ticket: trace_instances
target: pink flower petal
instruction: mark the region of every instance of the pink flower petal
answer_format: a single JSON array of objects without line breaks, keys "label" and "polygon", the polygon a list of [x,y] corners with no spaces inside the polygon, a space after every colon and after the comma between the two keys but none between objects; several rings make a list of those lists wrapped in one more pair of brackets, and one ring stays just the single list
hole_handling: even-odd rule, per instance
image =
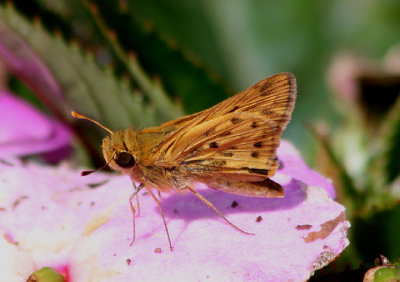
[{"label": "pink flower petal", "polygon": [[[243,197],[210,189],[199,183],[197,190],[210,201],[232,222],[241,228],[256,235],[245,235],[235,230],[218,217],[213,211],[189,193],[163,195],[162,204],[174,248],[173,253],[169,250],[167,238],[157,206],[150,196],[140,192],[141,215],[136,220],[136,242],[131,248],[129,244],[132,238],[132,216],[128,201],[132,188],[129,177],[100,173],[80,178],[79,172],[65,167],[43,167],[32,164],[24,166],[14,160],[0,162],[0,179],[2,196],[0,200],[0,229],[12,240],[18,243],[19,250],[30,253],[37,267],[49,266],[58,269],[66,269],[69,281],[129,281],[134,277],[138,280],[230,280],[234,281],[253,280],[270,281],[285,280],[306,280],[316,270],[326,265],[342,252],[349,243],[346,236],[349,224],[345,217],[344,207],[332,200],[325,188],[307,184],[305,178],[301,181],[284,174],[285,166],[289,166],[288,158],[297,152],[285,144],[279,157],[284,160],[284,167],[274,178],[282,181],[286,195],[281,199]],[[311,179],[307,182],[323,181]]]},{"label": "pink flower petal", "polygon": [[60,123],[50,119],[38,111],[23,100],[4,91],[0,93],[0,157],[11,156],[23,156],[43,153],[55,151],[62,149],[68,148],[72,135],[69,129]]},{"label": "pink flower petal", "polygon": [[[325,178],[316,172],[310,169],[305,163],[296,149],[288,142],[282,141],[278,149],[277,153],[282,167],[278,171],[277,176],[282,174],[296,179],[301,181],[310,186],[314,186],[322,188],[326,191],[331,198],[335,198],[335,192],[333,184],[330,180]],[[280,183],[282,182],[276,180]]]},{"label": "pink flower petal", "polygon": [[[0,238],[0,248],[1,252],[0,257],[0,276],[2,279],[7,279],[7,281],[25,281],[30,274],[36,270],[36,266],[32,256],[29,252],[25,250],[21,250],[18,246],[7,241],[6,237],[2,236]],[[0,229],[1,233],[4,234],[4,231]]]}]

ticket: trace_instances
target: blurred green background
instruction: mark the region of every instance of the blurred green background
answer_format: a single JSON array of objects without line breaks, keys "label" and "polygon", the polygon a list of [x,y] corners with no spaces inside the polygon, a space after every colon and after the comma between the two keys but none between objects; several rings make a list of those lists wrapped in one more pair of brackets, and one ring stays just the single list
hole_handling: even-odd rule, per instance
[{"label": "blurred green background", "polygon": [[[352,221],[351,245],[342,257],[343,262],[350,262],[354,268],[363,260],[370,265],[381,252],[393,260],[400,258],[399,229],[400,169],[400,101],[398,97],[400,89],[400,60],[396,52],[400,37],[400,2],[393,0],[290,1],[222,0],[154,0],[138,1],[128,0],[112,1],[48,0],[22,1],[0,1],[0,22],[3,26],[3,36],[0,43],[13,54],[2,58],[10,65],[11,58],[24,56],[35,62],[30,66],[33,70],[41,62],[50,70],[61,90],[63,98],[59,98],[46,81],[38,83],[44,76],[39,72],[27,72],[11,67],[14,76],[8,84],[14,91],[28,98],[70,125],[82,136],[91,140],[93,146],[99,146],[99,139],[88,136],[87,128],[82,129],[67,115],[70,109],[78,110],[98,120],[114,130],[128,126],[144,127],[207,108],[274,73],[290,71],[296,75],[298,87],[298,97],[292,119],[284,134],[299,150],[308,163],[324,174],[332,178],[338,191],[338,200],[346,205],[348,218]],[[27,45],[14,43],[11,38],[18,35]],[[374,234],[374,245],[367,241],[365,235]]]}]

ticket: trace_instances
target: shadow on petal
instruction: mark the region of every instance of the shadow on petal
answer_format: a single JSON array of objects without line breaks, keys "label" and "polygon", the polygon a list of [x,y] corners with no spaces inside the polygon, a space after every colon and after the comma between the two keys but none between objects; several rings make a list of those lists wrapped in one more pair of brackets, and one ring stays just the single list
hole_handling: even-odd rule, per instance
[{"label": "shadow on petal", "polygon": [[[293,180],[284,186],[285,194],[284,198],[269,198],[247,197],[228,193],[224,193],[213,189],[199,189],[198,192],[213,204],[222,214],[226,215],[234,213],[255,213],[290,209],[296,206],[305,200],[306,195],[302,187],[302,183],[296,180]],[[187,193],[183,195],[174,194],[162,200],[163,211],[167,217],[178,219],[189,220],[202,218],[219,217],[214,211],[203,203],[192,194]]]}]

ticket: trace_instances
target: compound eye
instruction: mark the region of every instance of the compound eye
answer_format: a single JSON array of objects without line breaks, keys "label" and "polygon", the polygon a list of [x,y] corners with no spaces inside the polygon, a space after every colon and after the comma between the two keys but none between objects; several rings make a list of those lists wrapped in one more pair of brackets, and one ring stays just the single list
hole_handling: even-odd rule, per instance
[{"label": "compound eye", "polygon": [[135,160],[133,156],[130,153],[126,152],[121,152],[116,155],[115,161],[117,164],[119,166],[123,168],[130,168],[135,166]]}]

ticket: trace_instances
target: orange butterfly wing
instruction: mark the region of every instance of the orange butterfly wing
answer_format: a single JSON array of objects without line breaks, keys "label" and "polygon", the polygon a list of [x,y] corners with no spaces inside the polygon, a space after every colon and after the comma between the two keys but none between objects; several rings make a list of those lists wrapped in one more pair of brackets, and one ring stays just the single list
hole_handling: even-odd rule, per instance
[{"label": "orange butterfly wing", "polygon": [[180,124],[179,128],[172,134],[160,143],[154,153],[157,165],[173,166],[178,165],[193,173],[204,171],[234,175],[239,175],[239,179],[243,179],[244,175],[268,177],[273,175],[278,165],[276,157],[276,150],[279,145],[281,134],[289,121],[293,110],[296,96],[296,81],[293,75],[289,73],[281,73],[265,79],[236,95],[206,110],[196,114],[163,124],[159,127],[167,125]]}]

